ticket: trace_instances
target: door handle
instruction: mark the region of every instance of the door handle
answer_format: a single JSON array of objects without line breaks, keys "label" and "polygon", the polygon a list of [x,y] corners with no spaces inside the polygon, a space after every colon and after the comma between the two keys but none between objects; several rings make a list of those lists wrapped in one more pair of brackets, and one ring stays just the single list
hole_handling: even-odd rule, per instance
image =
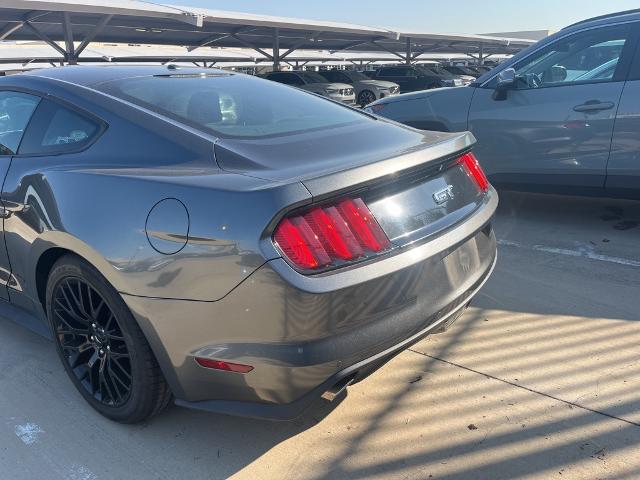
[{"label": "door handle", "polygon": [[3,201],[0,205],[0,218],[4,219],[8,219],[14,214],[22,212],[25,212],[29,210],[29,205],[7,201]]},{"label": "door handle", "polygon": [[582,104],[574,107],[573,110],[577,112],[594,112],[611,109],[615,106],[613,102],[601,102],[596,100],[592,100]]}]

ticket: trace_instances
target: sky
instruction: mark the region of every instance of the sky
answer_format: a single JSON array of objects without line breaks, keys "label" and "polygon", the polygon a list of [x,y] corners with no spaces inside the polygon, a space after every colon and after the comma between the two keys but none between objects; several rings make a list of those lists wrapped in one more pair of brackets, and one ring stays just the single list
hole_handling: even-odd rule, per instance
[{"label": "sky", "polygon": [[529,2],[514,0],[354,0],[164,0],[154,0],[158,3],[167,3],[269,15],[297,17],[310,19],[338,21],[406,30],[457,33],[482,33],[550,29],[557,30],[569,24],[591,17],[618,11],[640,8],[640,0],[534,0]]}]

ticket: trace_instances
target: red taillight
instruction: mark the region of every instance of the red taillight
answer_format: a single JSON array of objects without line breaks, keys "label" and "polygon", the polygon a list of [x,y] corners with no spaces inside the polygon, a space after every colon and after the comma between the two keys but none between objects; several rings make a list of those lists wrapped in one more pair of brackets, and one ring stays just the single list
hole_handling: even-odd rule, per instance
[{"label": "red taillight", "polygon": [[478,186],[482,191],[487,191],[489,188],[489,182],[486,176],[478,162],[475,156],[470,152],[468,152],[460,157],[456,163],[463,165],[468,174],[472,177]]},{"label": "red taillight", "polygon": [[200,357],[196,357],[195,359],[197,363],[203,367],[213,369],[226,371],[238,373],[248,373],[252,371],[255,367],[249,365],[239,364],[223,361]]},{"label": "red taillight", "polygon": [[333,204],[315,208],[283,219],[277,227],[272,239],[282,251],[286,258],[297,267],[304,270],[318,270],[338,264],[368,257],[390,248],[392,244],[361,198],[347,198]]}]

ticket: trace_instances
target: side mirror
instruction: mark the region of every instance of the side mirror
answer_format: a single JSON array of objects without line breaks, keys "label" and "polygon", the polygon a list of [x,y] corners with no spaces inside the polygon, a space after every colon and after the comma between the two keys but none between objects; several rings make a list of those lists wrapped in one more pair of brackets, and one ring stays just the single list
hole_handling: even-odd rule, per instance
[{"label": "side mirror", "polygon": [[514,68],[507,68],[498,73],[496,86],[495,90],[493,94],[493,99],[499,101],[506,100],[508,90],[515,88],[517,79],[516,78],[516,74]]},{"label": "side mirror", "polygon": [[515,87],[516,81],[516,74],[514,68],[507,68],[498,73],[497,77],[498,81],[496,88],[498,90],[507,90]]}]

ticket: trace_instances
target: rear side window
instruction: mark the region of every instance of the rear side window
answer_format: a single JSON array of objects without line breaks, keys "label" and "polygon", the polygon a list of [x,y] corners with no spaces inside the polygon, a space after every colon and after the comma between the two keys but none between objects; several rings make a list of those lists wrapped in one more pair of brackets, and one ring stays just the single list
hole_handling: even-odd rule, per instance
[{"label": "rear side window", "polygon": [[34,96],[22,93],[7,91],[0,91],[0,155],[12,155],[16,154],[24,133],[24,131],[33,113],[40,101],[39,97]]},{"label": "rear side window", "polygon": [[311,94],[276,83],[242,75],[212,74],[180,74],[122,79],[93,86],[95,88],[204,131],[209,131],[220,137],[253,138],[287,134],[348,124],[373,121],[366,115]]},{"label": "rear side window", "polygon": [[34,114],[20,146],[19,153],[25,155],[72,152],[80,150],[89,144],[101,130],[101,126],[98,122],[79,113],[54,102],[43,99]]},{"label": "rear side window", "polygon": [[385,68],[380,70],[379,75],[380,76],[403,76],[407,75],[407,69],[403,68]]}]

